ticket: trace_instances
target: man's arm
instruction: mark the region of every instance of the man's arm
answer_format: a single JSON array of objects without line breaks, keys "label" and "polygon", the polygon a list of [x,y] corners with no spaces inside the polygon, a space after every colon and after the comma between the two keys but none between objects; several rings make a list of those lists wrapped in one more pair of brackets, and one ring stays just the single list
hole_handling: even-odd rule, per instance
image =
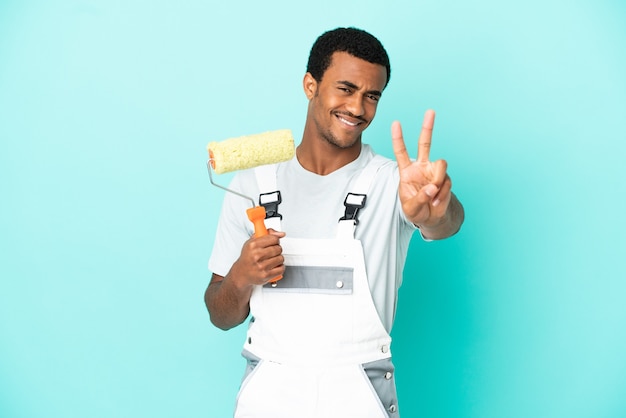
[{"label": "man's arm", "polygon": [[246,288],[238,288],[232,279],[225,280],[225,277],[213,273],[211,281],[205,292],[205,303],[209,312],[211,322],[220,329],[227,330],[236,326],[244,322],[249,312],[249,302],[252,290],[252,287]]},{"label": "man's arm", "polygon": [[211,281],[206,289],[204,299],[210,315],[211,322],[220,329],[227,330],[244,322],[249,313],[249,303],[254,285],[262,285],[284,273],[282,250],[278,241],[286,234],[269,229],[269,235],[257,238],[250,238],[244,245],[240,256],[225,277],[213,273]]}]

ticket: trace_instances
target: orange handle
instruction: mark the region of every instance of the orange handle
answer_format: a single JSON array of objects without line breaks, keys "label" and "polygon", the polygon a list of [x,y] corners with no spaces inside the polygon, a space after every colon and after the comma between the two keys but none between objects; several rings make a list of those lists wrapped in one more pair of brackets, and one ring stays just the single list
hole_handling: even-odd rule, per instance
[{"label": "orange handle", "polygon": [[[268,232],[266,227],[264,221],[266,214],[265,208],[262,206],[257,206],[246,210],[247,215],[249,220],[253,223],[255,231],[253,236],[256,238],[268,235]],[[270,280],[271,283],[275,283],[284,276],[280,275]]]},{"label": "orange handle", "polygon": [[255,232],[254,233],[254,237],[258,238],[269,234],[265,226],[264,221],[266,214],[264,206],[257,206],[246,210],[247,215],[249,219],[254,225]]}]

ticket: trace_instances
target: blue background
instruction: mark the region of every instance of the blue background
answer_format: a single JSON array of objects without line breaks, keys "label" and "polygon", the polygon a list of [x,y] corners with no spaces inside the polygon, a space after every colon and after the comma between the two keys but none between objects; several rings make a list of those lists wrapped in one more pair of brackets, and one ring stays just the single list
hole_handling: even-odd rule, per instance
[{"label": "blue background", "polygon": [[432,157],[447,159],[455,190],[465,206],[467,217],[461,233],[445,242],[412,242],[393,335],[401,409],[404,417],[497,418],[616,418],[626,416],[626,271],[624,157],[626,149],[626,5],[620,0],[557,1],[384,1],[252,2],[76,0],[28,1],[0,0],[0,417],[229,417],[244,365],[239,355],[245,327],[225,333],[210,325],[202,297],[209,278],[207,266],[223,192],[208,184],[205,145],[210,141],[288,127],[301,136],[307,104],[300,85],[310,47],[317,35],[333,27],[355,25],[378,35],[392,58],[392,76],[375,121],[364,137],[377,151],[392,158],[389,127],[394,118],[402,122],[413,156],[424,110],[437,110]]}]

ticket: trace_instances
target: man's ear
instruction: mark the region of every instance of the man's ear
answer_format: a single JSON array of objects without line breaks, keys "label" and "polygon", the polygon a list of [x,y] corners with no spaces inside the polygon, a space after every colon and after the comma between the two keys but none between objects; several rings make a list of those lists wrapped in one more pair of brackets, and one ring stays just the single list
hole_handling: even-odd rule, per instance
[{"label": "man's ear", "polygon": [[315,95],[317,90],[318,84],[314,77],[308,72],[307,72],[304,77],[303,82],[303,86],[305,94],[310,101]]}]

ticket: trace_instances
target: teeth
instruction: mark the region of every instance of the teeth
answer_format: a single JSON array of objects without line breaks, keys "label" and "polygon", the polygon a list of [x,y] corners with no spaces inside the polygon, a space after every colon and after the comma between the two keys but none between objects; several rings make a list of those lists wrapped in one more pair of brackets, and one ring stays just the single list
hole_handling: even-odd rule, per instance
[{"label": "teeth", "polygon": [[339,116],[339,118],[342,122],[351,126],[357,126],[358,124],[359,123],[354,123],[347,120]]}]

